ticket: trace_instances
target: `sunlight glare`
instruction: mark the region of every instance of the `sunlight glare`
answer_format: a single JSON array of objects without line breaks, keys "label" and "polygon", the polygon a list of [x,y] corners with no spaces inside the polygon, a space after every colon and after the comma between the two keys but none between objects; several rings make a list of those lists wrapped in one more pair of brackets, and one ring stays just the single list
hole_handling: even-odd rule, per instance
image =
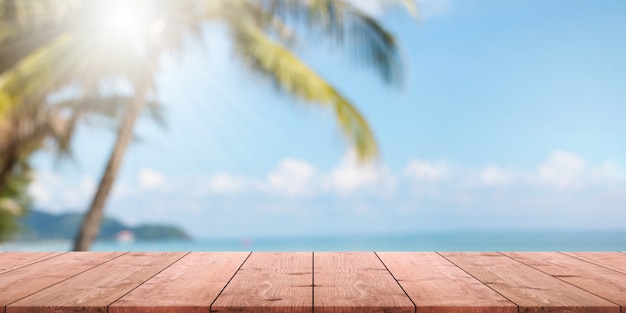
[{"label": "sunlight glare", "polygon": [[98,26],[101,36],[110,40],[125,43],[141,40],[142,37],[145,36],[151,22],[151,12],[150,1],[124,0],[110,0],[104,5],[98,7],[103,10],[99,14],[100,18],[98,22]]}]

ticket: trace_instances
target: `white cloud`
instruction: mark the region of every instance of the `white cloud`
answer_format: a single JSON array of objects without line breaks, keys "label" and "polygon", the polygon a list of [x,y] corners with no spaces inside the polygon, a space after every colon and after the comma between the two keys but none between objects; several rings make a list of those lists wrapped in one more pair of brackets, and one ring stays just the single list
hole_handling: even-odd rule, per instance
[{"label": "white cloud", "polygon": [[482,185],[487,186],[504,186],[509,185],[513,183],[518,179],[518,175],[512,170],[507,170],[495,165],[490,165],[480,171],[480,175],[479,180]]},{"label": "white cloud", "polygon": [[247,184],[245,178],[235,177],[225,173],[221,173],[212,177],[208,183],[210,191],[214,193],[221,194],[230,194],[239,192],[244,190]]},{"label": "white cloud", "polygon": [[[482,167],[468,167],[461,164],[450,164],[445,160],[425,160],[413,159],[408,162],[400,174],[400,180],[381,163],[369,164],[360,164],[354,151],[348,151],[336,166],[326,171],[321,171],[306,161],[292,158],[284,158],[263,178],[248,176],[239,176],[224,172],[208,177],[197,177],[189,179],[172,177],[166,179],[163,174],[149,169],[142,169],[138,175],[140,188],[129,192],[120,182],[115,186],[134,196],[141,196],[140,192],[167,186],[171,194],[183,194],[195,198],[210,195],[238,195],[244,193],[255,193],[259,195],[276,195],[288,198],[308,198],[320,195],[358,198],[365,195],[388,197],[396,194],[397,190],[409,192],[412,197],[425,197],[429,199],[467,199],[467,204],[490,193],[489,189],[498,188],[498,194],[521,191],[527,192],[580,191],[584,188],[621,188],[626,181],[625,171],[620,171],[619,163],[613,162],[590,163],[574,153],[563,151],[555,151],[549,154],[545,161],[530,169],[508,167],[498,164],[492,164]],[[63,202],[73,204],[80,202],[80,195],[86,193],[84,189],[68,186],[63,187],[64,193],[50,188],[50,184],[31,186],[32,190],[41,199],[64,197]],[[84,181],[83,186],[94,185],[93,182]],[[115,189],[114,198],[120,191]]]},{"label": "white cloud", "polygon": [[408,162],[403,171],[404,176],[408,178],[412,186],[411,190],[414,196],[433,196],[441,194],[443,184],[445,183],[449,186],[453,186],[447,182],[451,180],[454,173],[445,160],[433,161],[421,160],[413,159]]},{"label": "white cloud", "polygon": [[157,171],[150,169],[146,168],[142,168],[138,174],[138,180],[140,188],[144,190],[148,190],[156,188],[163,185],[165,182],[165,176],[161,173]]},{"label": "white cloud", "polygon": [[579,156],[565,151],[554,151],[549,156],[547,160],[542,164],[539,167],[535,177],[531,180],[540,185],[546,185],[553,188],[562,189],[576,188],[580,187],[585,183],[584,176],[587,165],[585,160]]},{"label": "white cloud", "polygon": [[622,181],[626,181],[626,174],[620,167],[618,163],[612,160],[606,160],[591,170],[591,181],[594,183],[612,183]]},{"label": "white cloud", "polygon": [[534,171],[520,168],[508,168],[493,164],[480,168],[471,168],[458,165],[452,167],[445,161],[410,160],[404,170],[404,174],[415,186],[416,195],[430,195],[439,194],[443,191],[449,193],[454,190],[469,190],[477,188],[507,187],[513,185],[532,187],[547,190],[578,190],[586,187],[613,184],[620,182],[626,182],[626,175],[615,161],[606,161],[595,164],[590,164],[582,157],[570,152],[557,150],[550,153],[544,162],[538,165]]},{"label": "white cloud", "polygon": [[421,160],[411,160],[405,168],[404,173],[409,177],[416,181],[420,181],[433,182],[441,181],[446,178],[449,174],[450,170],[446,161],[442,161],[432,162]]},{"label": "white cloud", "polygon": [[[196,223],[200,214],[210,215],[214,226],[224,227],[224,222],[216,222],[212,218],[221,214],[232,220],[232,227],[253,231],[258,223],[267,223],[283,216],[303,215],[286,224],[294,229],[316,225],[333,225],[334,219],[358,221],[358,225],[385,225],[406,230],[430,225],[452,227],[502,225],[544,227],[571,225],[578,226],[619,225],[618,221],[623,215],[623,204],[626,198],[626,174],[622,160],[592,160],[571,152],[557,151],[548,154],[543,161],[522,167],[501,163],[493,163],[482,166],[471,166],[444,160],[410,160],[397,172],[391,172],[383,164],[363,165],[357,162],[354,152],[350,151],[332,167],[322,170],[303,160],[288,158],[280,160],[273,169],[258,177],[224,172],[213,175],[186,177],[165,175],[145,169],[143,187],[152,186],[153,190],[142,189],[139,180],[119,181],[115,184],[109,209],[111,214],[122,214],[128,220],[142,221],[149,207],[164,219],[180,218],[181,223]],[[37,201],[37,207],[50,211],[85,208],[91,198],[97,181],[87,177],[59,176],[51,172],[41,171],[30,188]],[[241,226],[236,216],[248,216],[248,224]],[[177,214],[173,208],[184,210],[185,214]],[[128,213],[128,208],[135,208],[134,213]]]},{"label": "white cloud", "polygon": [[66,206],[74,208],[86,206],[88,201],[93,197],[96,187],[94,179],[89,176],[83,176],[80,181],[78,186],[71,188],[65,189],[62,193],[63,198],[62,199]]},{"label": "white cloud", "polygon": [[60,210],[77,209],[83,209],[93,197],[96,186],[94,179],[91,176],[85,175],[76,180],[72,180],[50,171],[39,171],[36,175],[29,187],[29,193],[33,198],[35,206],[42,209],[55,212]]},{"label": "white cloud", "polygon": [[311,165],[304,161],[290,158],[286,158],[281,161],[275,170],[268,174],[265,186],[261,188],[272,192],[276,192],[291,197],[312,195],[314,192],[314,181],[318,171]]},{"label": "white cloud", "polygon": [[358,162],[354,151],[349,151],[342,159],[338,165],[328,172],[320,172],[308,162],[292,158],[286,158],[280,161],[276,168],[269,173],[263,181],[250,177],[236,177],[223,172],[211,178],[209,184],[211,192],[223,194],[228,193],[237,193],[249,190],[256,190],[263,193],[276,194],[288,197],[310,197],[322,192],[337,194],[344,196],[365,190],[373,191],[378,194],[387,194],[394,190],[395,179],[383,165],[363,165]]},{"label": "white cloud", "polygon": [[323,189],[337,193],[341,195],[346,195],[354,193],[361,190],[366,190],[385,193],[391,193],[395,186],[395,180],[385,167],[379,164],[363,164],[359,163],[355,151],[349,151],[342,159],[339,165],[324,177],[322,184]]},{"label": "white cloud", "polygon": [[61,177],[54,173],[49,171],[42,171],[36,173],[34,178],[28,189],[29,194],[32,196],[36,204],[45,206],[53,204],[54,194],[54,188],[61,185],[62,181]]},{"label": "white cloud", "polygon": [[29,193],[33,198],[36,203],[43,204],[48,203],[51,199],[51,193],[47,188],[45,184],[40,181],[37,180],[30,184],[30,185],[28,189]]},{"label": "white cloud", "polygon": [[[451,165],[445,160],[425,160],[413,159],[408,162],[401,173],[404,178],[399,183],[404,184],[410,183],[409,189],[413,196],[422,196],[437,197],[444,194],[450,198],[456,195],[472,196],[475,189],[504,188],[532,188],[539,191],[566,190],[577,190],[584,187],[608,185],[626,181],[626,176],[617,163],[608,161],[596,164],[590,164],[581,157],[573,153],[564,151],[554,151],[533,170],[509,167],[496,164],[475,168],[463,166],[461,164]],[[348,151],[334,168],[327,171],[320,171],[306,161],[292,158],[282,159],[274,169],[263,179],[247,176],[238,176],[227,173],[220,173],[208,178],[195,178],[190,182],[181,181],[169,183],[177,192],[197,196],[212,194],[224,195],[252,192],[285,196],[289,198],[312,197],[321,194],[345,196],[367,194],[381,196],[388,196],[395,193],[398,181],[395,176],[382,164],[362,164],[358,162],[354,151]],[[143,170],[142,189],[153,188],[165,184],[163,175],[149,170]]]}]

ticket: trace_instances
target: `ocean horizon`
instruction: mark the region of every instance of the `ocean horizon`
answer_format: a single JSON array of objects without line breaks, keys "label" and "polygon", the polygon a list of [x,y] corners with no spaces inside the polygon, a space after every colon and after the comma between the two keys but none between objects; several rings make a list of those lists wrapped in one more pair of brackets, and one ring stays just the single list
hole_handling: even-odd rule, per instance
[{"label": "ocean horizon", "polygon": [[[106,241],[98,241],[92,246],[92,251],[257,251],[626,251],[626,230],[596,230],[594,231],[450,231],[424,232],[408,234],[378,235],[292,236],[197,239],[188,241],[130,241],[126,242]],[[49,241],[12,242],[0,244],[0,251],[68,251],[71,247],[71,240],[51,240]]]}]

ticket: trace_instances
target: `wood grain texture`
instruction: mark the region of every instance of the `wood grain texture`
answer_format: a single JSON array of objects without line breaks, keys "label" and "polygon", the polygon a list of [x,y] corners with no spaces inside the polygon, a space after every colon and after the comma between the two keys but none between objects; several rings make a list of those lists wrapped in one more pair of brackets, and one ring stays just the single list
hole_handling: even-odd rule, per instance
[{"label": "wood grain texture", "polygon": [[587,261],[619,272],[626,273],[626,254],[622,253],[608,252],[564,252],[565,254]]},{"label": "wood grain texture", "polygon": [[211,306],[211,312],[312,312],[312,252],[283,253],[253,252],[248,258],[237,273]]},{"label": "wood grain texture", "polygon": [[580,288],[597,295],[614,303],[619,304],[622,308],[626,307],[626,274],[602,267],[561,253],[543,252],[536,252],[534,253],[503,253],[506,255],[543,272],[558,278]]},{"label": "wood grain texture", "polygon": [[440,253],[447,259],[501,294],[519,306],[520,312],[565,312],[569,313],[578,312],[596,313],[603,312],[620,313],[620,307],[615,304],[524,264],[498,253]]},{"label": "wood grain texture", "polygon": [[7,252],[0,255],[0,274],[25,266],[63,254],[58,252],[54,253],[42,252]]},{"label": "wood grain texture", "polygon": [[314,256],[314,309],[316,313],[333,312],[333,313],[346,312],[415,312],[415,307],[411,301],[379,259],[373,252],[354,252],[350,253],[316,252]]},{"label": "wood grain texture", "polygon": [[65,312],[106,312],[107,306],[150,278],[185,255],[185,253],[143,253],[135,252],[125,254],[99,266],[68,279],[16,302],[6,307],[6,313]]},{"label": "wood grain texture", "polygon": [[[513,307],[497,293],[518,305],[520,312],[619,312],[626,313],[626,254],[617,252],[601,253],[425,253],[372,253],[252,253],[238,271],[237,269],[248,253],[57,253],[0,252],[0,312],[124,312],[207,312],[211,309],[215,312],[311,312],[314,304],[315,312],[439,312],[447,305],[447,312],[506,312]],[[416,308],[397,282],[402,285],[416,303]]]},{"label": "wood grain texture", "polygon": [[211,253],[203,252],[192,252],[176,262],[169,267],[114,303],[109,308],[109,313],[128,313],[137,312],[152,313],[169,312],[174,313],[179,312],[184,313],[209,312],[211,304],[242,264],[249,254],[248,252]]},{"label": "wood grain texture", "polygon": [[110,252],[106,253],[78,252],[64,254],[22,267],[17,269],[0,275],[0,305],[3,311],[5,306],[78,274],[95,267],[123,254]]},{"label": "wood grain texture", "polygon": [[518,310],[516,305],[465,272],[435,252],[378,252],[377,254],[388,269],[411,299],[416,306],[417,312],[434,313],[476,313],[480,312],[505,313],[516,313]]}]

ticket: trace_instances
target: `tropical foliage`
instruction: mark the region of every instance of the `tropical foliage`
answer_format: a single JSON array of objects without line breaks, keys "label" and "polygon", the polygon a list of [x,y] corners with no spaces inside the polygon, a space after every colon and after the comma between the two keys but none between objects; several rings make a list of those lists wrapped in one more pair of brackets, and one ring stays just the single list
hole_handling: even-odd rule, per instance
[{"label": "tropical foliage", "polygon": [[[131,91],[117,129],[117,140],[74,248],[85,251],[96,236],[102,219],[104,206],[122,161],[125,150],[131,140],[134,123],[146,105],[155,97],[156,87],[154,79],[158,73],[160,57],[167,53],[182,54],[188,42],[204,40],[202,34],[207,23],[217,23],[226,27],[237,55],[250,70],[268,79],[280,90],[308,104],[320,105],[329,109],[336,117],[339,128],[349,143],[354,146],[361,160],[369,160],[377,156],[376,141],[365,119],[347,98],[298,57],[293,49],[309,41],[326,41],[329,46],[343,48],[358,64],[372,68],[387,83],[399,83],[402,79],[402,67],[397,45],[392,35],[373,18],[354,5],[352,1],[330,0],[112,0],[78,1],[66,0],[63,7],[42,24],[52,23],[56,26],[43,35],[31,31],[37,39],[21,45],[14,44],[19,32],[5,31],[4,37],[10,45],[3,44],[0,53],[10,56],[0,66],[0,109],[6,113],[31,104],[36,107],[50,105],[51,96],[67,90],[84,104],[89,99],[111,96],[111,90],[116,91],[120,85]],[[3,0],[5,16],[27,15],[34,5],[32,1]],[[413,1],[380,0],[382,4],[399,4],[414,12]],[[59,148],[67,148],[66,140],[71,137],[71,130],[58,137]],[[73,122],[83,113],[61,115],[70,119],[68,129],[73,129]],[[11,22],[19,23],[19,17]],[[50,130],[49,135],[58,133]]]},{"label": "tropical foliage", "polygon": [[10,238],[19,228],[15,217],[23,216],[26,212],[30,204],[31,199],[27,192],[27,188],[32,178],[32,172],[29,165],[26,160],[21,160],[14,167],[6,184],[0,191],[0,242]]},{"label": "tropical foliage", "polygon": [[[29,154],[39,148],[46,137],[54,137],[57,141],[60,150],[65,150],[67,142],[61,133],[65,133],[62,121],[50,116],[46,116],[32,104],[36,96],[31,97],[17,105],[17,101],[8,95],[5,84],[6,77],[2,74],[0,81],[3,86],[0,91],[0,241],[7,239],[18,229],[16,218],[26,213],[31,200],[28,194],[28,187],[33,175],[29,162]],[[60,16],[56,15],[53,1],[42,1],[36,5],[26,1],[10,0],[0,0],[0,75],[13,67],[26,56],[31,54],[46,42],[45,37],[52,37],[53,26]]]}]

